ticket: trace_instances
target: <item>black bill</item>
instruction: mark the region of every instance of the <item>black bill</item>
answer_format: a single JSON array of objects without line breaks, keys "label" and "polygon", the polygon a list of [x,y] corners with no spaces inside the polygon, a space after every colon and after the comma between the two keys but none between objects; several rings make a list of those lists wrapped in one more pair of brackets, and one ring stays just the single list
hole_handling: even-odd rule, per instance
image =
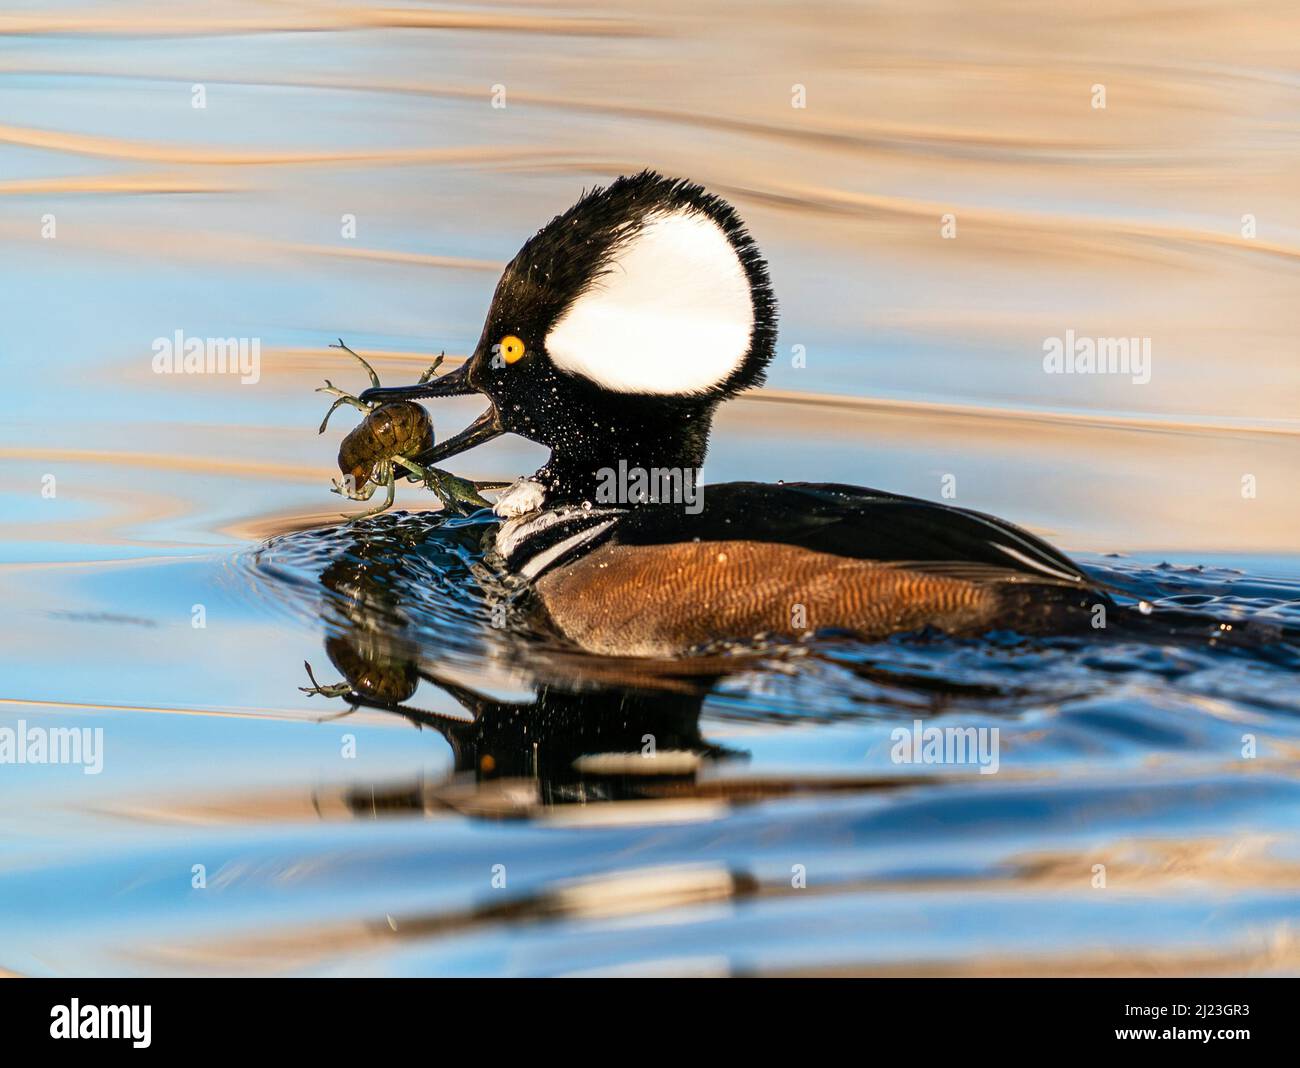
[{"label": "black bill", "polygon": [[499,436],[505,432],[501,424],[498,412],[494,404],[466,428],[452,437],[440,442],[413,458],[415,462],[423,466],[433,465]]},{"label": "black bill", "polygon": [[364,391],[359,397],[364,402],[382,403],[393,401],[468,395],[478,392],[470,383],[468,374],[469,360],[449,373],[424,383],[407,386],[387,387],[373,387]]}]

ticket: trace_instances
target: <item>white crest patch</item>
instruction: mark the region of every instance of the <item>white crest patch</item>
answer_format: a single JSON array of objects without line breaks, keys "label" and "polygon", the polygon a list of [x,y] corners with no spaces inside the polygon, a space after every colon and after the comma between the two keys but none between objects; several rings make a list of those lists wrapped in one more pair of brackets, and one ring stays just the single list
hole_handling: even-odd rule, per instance
[{"label": "white crest patch", "polygon": [[557,368],[585,377],[605,389],[619,392],[666,395],[704,392],[726,380],[742,362],[749,348],[754,324],[754,310],[749,281],[738,255],[720,226],[702,212],[683,210],[653,214],[614,254],[606,273],[559,318],[546,338],[546,349]]}]

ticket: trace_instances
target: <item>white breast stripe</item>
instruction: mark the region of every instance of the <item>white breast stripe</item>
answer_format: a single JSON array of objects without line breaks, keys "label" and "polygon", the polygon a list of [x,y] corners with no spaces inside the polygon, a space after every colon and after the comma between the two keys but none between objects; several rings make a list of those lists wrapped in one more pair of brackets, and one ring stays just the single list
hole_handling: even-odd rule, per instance
[{"label": "white breast stripe", "polygon": [[501,525],[496,534],[495,549],[502,557],[508,559],[518,551],[526,541],[561,523],[581,517],[584,521],[604,515],[625,515],[627,510],[623,508],[602,508],[582,509],[566,506],[538,513],[531,513],[509,519]]},{"label": "white breast stripe", "polygon": [[593,539],[613,525],[616,520],[610,519],[590,529],[581,531],[529,560],[520,568],[520,573],[531,580],[552,562],[565,553]]},{"label": "white breast stripe", "polygon": [[749,281],[737,252],[719,225],[703,213],[685,209],[653,215],[615,250],[607,272],[567,309],[544,340],[552,361],[559,369],[583,376],[610,391],[659,395],[700,393],[727,380],[749,351],[754,324],[754,309]]},{"label": "white breast stripe", "polygon": [[509,558],[526,539],[550,527],[566,518],[566,513],[557,510],[508,519],[497,531],[495,545],[497,551],[503,558]]}]

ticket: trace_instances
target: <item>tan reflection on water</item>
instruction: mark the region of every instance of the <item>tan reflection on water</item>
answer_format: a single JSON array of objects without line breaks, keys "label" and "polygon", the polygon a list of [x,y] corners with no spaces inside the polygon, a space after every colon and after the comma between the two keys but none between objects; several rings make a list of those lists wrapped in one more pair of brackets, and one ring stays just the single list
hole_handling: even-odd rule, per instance
[{"label": "tan reflection on water", "polygon": [[[429,942],[457,937],[476,928],[566,920],[599,922],[634,913],[641,923],[688,923],[700,908],[756,899],[815,899],[845,895],[906,896],[948,889],[987,897],[992,908],[1008,893],[1077,893],[1080,881],[1078,856],[1009,858],[1010,875],[1000,880],[955,880],[948,882],[851,881],[799,890],[764,884],[745,873],[708,865],[628,869],[556,884],[543,895],[426,916],[393,916],[328,925],[313,924],[230,940],[138,947],[131,952],[146,962],[171,968],[251,971],[304,969],[323,962],[341,950],[350,954],[376,953],[402,942]],[[1300,966],[1300,938],[1294,930],[1281,929],[1256,939],[1254,945],[1212,949],[1196,946],[1152,950],[1103,948],[1060,957],[1049,951],[1015,956],[991,954],[974,961],[937,959],[897,964],[861,959],[849,965],[771,972],[775,974],[847,974],[865,976],[1152,976],[1288,974]],[[1300,865],[1270,856],[1267,841],[1233,839],[1149,840],[1116,843],[1097,851],[1127,896],[1162,895],[1191,888],[1223,893],[1237,887],[1300,891]],[[328,864],[320,863],[224,870],[215,877],[223,883],[310,881],[328,875]],[[632,960],[619,969],[635,975],[653,972],[656,962]]]},{"label": "tan reflection on water", "polygon": [[153,7],[104,11],[94,8],[33,14],[7,14],[0,17],[0,34],[27,35],[96,34],[133,36],[191,36],[232,34],[310,32],[378,28],[497,31],[521,33],[606,36],[642,32],[633,26],[598,17],[576,18],[551,15],[533,16],[505,12],[450,10],[424,10],[414,7],[376,7],[324,4],[267,5],[232,2],[218,5],[177,4],[182,10],[159,10]]}]

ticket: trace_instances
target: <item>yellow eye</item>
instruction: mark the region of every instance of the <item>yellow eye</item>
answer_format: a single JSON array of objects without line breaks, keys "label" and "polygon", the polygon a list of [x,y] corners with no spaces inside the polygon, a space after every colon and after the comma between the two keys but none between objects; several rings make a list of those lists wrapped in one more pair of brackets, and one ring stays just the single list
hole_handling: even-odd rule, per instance
[{"label": "yellow eye", "polygon": [[526,349],[522,340],[514,335],[507,335],[501,340],[499,348],[501,357],[507,365],[514,364],[525,355]]}]

